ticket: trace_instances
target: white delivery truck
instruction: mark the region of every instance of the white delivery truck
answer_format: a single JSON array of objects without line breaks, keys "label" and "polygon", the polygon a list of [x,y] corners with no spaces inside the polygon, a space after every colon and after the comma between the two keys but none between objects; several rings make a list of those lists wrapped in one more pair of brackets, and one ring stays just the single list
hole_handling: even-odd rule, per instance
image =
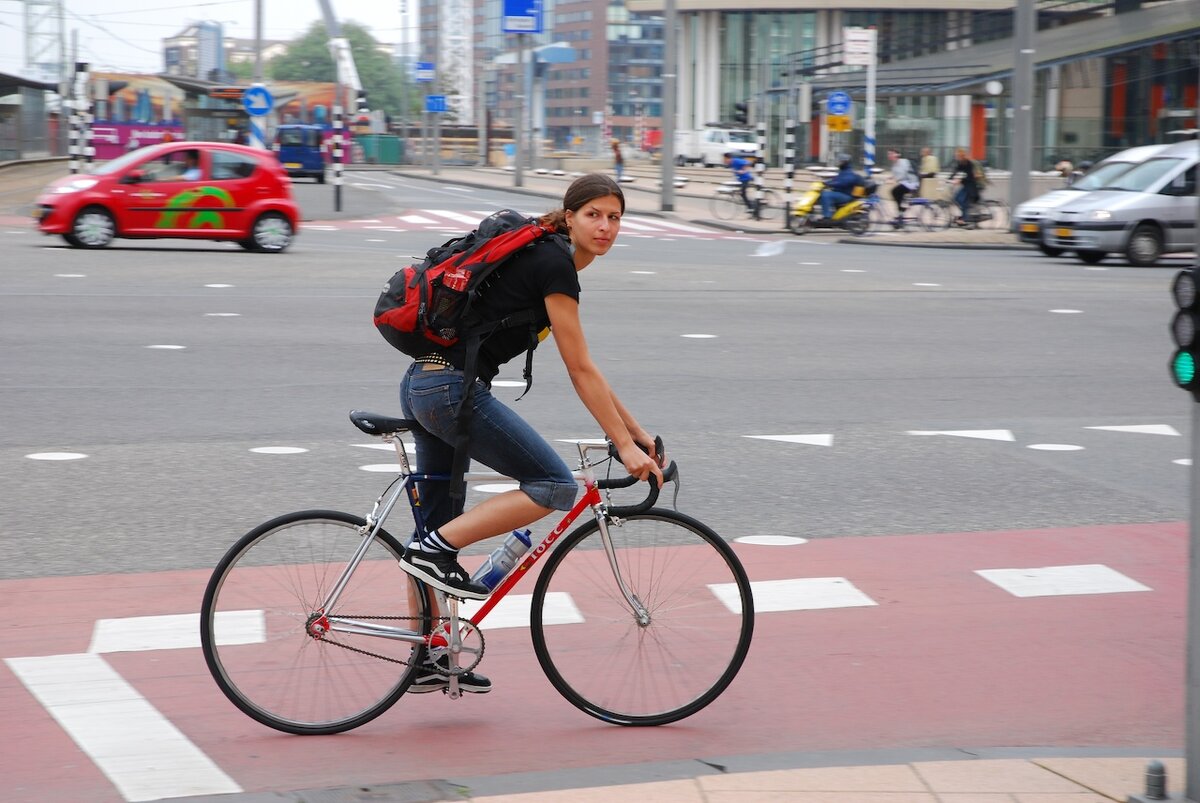
[{"label": "white delivery truck", "polygon": [[725,153],[733,151],[753,156],[758,152],[757,139],[751,130],[714,127],[707,127],[699,130],[677,130],[675,137],[676,164],[681,165],[699,163],[707,167],[723,165]]}]

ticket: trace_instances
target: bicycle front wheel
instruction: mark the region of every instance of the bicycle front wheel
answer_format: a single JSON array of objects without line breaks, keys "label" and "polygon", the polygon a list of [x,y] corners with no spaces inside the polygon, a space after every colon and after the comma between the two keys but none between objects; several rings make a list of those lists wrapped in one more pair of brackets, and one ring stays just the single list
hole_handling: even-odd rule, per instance
[{"label": "bicycle front wheel", "polygon": [[997,199],[987,199],[982,202],[982,207],[986,214],[980,222],[980,228],[992,230],[1007,230],[1009,226],[1009,212],[1007,204]]},{"label": "bicycle front wheel", "polygon": [[[332,734],[355,728],[379,716],[398,700],[411,682],[424,651],[421,635],[430,632],[429,602],[424,587],[397,566],[403,548],[390,534],[380,530],[341,594],[335,610],[320,609],[365,535],[363,518],[333,511],[302,511],[267,521],[241,538],[219,562],[207,586],[201,608],[201,639],[204,657],[218,686],[239,709],[262,724],[285,732],[304,735]],[[344,632],[341,618],[390,627],[409,640]]]},{"label": "bicycle front wheel", "polygon": [[745,572],[729,545],[702,523],[671,510],[652,510],[607,524],[621,578],[646,613],[634,612],[618,585],[595,519],[574,530],[552,554],[540,575],[532,598],[532,641],[539,661],[550,682],[569,702],[595,718],[621,725],[661,725],[689,717],[715,700],[736,676],[749,650],[753,629],[753,599]]},{"label": "bicycle front wheel", "polygon": [[711,198],[710,204],[712,213],[715,218],[721,220],[732,220],[740,210],[744,209],[740,196],[734,192],[719,192]]}]

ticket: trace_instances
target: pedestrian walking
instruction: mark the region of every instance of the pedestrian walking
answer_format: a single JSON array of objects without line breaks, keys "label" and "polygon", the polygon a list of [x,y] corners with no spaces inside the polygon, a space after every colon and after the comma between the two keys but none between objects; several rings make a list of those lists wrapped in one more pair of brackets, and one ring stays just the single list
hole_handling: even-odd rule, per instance
[{"label": "pedestrian walking", "polygon": [[921,156],[918,168],[918,172],[921,180],[918,191],[918,197],[934,200],[942,200],[942,190],[937,177],[940,170],[940,162],[929,146],[921,149]]},{"label": "pedestrian walking", "polygon": [[624,159],[619,140],[615,138],[611,140],[611,146],[613,154],[614,164],[614,170],[618,184],[623,180]]}]

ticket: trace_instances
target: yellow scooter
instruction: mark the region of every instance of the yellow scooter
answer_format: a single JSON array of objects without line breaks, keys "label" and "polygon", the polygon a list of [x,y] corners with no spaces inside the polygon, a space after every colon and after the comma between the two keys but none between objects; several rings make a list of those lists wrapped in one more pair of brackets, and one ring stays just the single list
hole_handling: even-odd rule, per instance
[{"label": "yellow scooter", "polygon": [[836,209],[831,220],[824,220],[820,202],[821,193],[826,187],[825,182],[819,180],[811,183],[809,187],[793,204],[791,212],[787,217],[786,227],[795,234],[802,235],[814,229],[834,227],[842,228],[855,235],[862,235],[869,229],[871,208],[878,204],[879,200],[876,194],[877,186],[874,182],[868,182],[866,187],[855,187],[852,192],[853,198],[850,202]]}]

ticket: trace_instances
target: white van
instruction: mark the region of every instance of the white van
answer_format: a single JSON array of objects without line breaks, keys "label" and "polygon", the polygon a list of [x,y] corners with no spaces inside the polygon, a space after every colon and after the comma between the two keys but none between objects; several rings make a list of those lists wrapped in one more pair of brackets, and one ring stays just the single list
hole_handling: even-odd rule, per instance
[{"label": "white van", "polygon": [[1045,242],[1042,235],[1042,223],[1048,213],[1067,203],[1077,200],[1084,193],[1098,189],[1131,167],[1170,148],[1172,144],[1157,144],[1130,148],[1119,152],[1103,160],[1073,184],[1036,197],[1017,206],[1013,216],[1018,236],[1022,242],[1038,245],[1039,249],[1048,256],[1057,256],[1063,253],[1062,249],[1056,248]]},{"label": "white van", "polygon": [[1196,184],[1197,164],[1200,160],[1200,139],[1173,144],[1153,157],[1121,173],[1104,186],[1050,211],[1042,223],[1043,238],[1049,247],[1074,251],[1084,263],[1097,264],[1110,253],[1122,253],[1134,266],[1153,266],[1163,253],[1195,250],[1197,238],[1197,207]]}]

